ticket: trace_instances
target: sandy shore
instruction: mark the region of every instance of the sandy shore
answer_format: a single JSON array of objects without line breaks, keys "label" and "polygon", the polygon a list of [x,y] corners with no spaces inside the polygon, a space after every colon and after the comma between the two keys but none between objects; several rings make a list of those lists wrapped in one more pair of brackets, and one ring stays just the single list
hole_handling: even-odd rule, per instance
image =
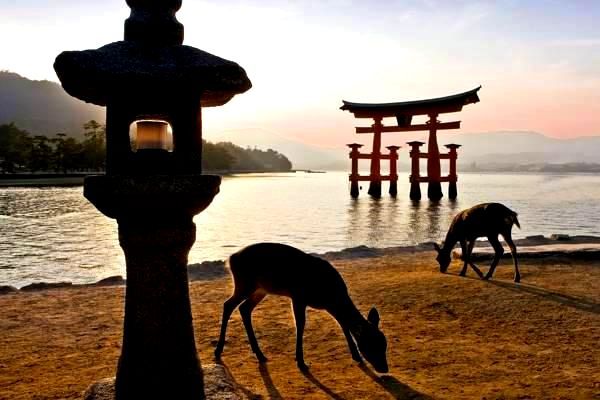
[{"label": "sandy shore", "polygon": [[[455,261],[448,274],[437,273],[432,251],[404,252],[357,257],[332,257],[334,264],[345,278],[356,303],[365,312],[373,305],[378,306],[389,344],[388,357],[391,369],[389,374],[380,376],[368,367],[353,362],[340,329],[327,313],[309,310],[305,335],[305,357],[311,368],[306,376],[296,369],[294,358],[294,329],[288,299],[269,297],[255,311],[255,328],[264,352],[271,360],[265,365],[259,365],[251,354],[238,313],[233,316],[223,357],[224,365],[247,393],[263,399],[332,398],[336,399],[429,398],[452,399],[591,399],[600,397],[600,261],[554,256],[539,258],[524,257],[521,263],[522,285],[512,283],[512,264],[505,260],[498,269],[494,281],[485,282],[471,277],[458,278],[459,261]],[[124,287],[78,287],[0,295],[0,399],[76,399],[94,381],[113,375],[120,352]],[[190,284],[197,344],[202,362],[212,362],[213,341],[217,338],[222,304],[231,292],[230,278],[226,275]]]}]

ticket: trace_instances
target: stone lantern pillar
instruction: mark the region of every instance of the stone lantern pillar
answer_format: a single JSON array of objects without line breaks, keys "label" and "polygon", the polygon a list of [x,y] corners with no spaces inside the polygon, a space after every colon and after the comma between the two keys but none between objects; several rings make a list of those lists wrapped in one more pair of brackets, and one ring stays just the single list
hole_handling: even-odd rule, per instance
[{"label": "stone lantern pillar", "polygon": [[[192,217],[205,209],[219,191],[220,177],[202,175],[202,140],[201,107],[222,106],[237,94],[247,91],[252,86],[245,72],[238,64],[182,44],[184,29],[174,16],[181,6],[181,0],[127,0],[132,15],[125,21],[125,40],[109,44],[95,50],[62,52],[57,58],[54,66],[64,88],[70,95],[107,108],[107,143],[106,175],[87,177],[84,186],[84,195],[98,210],[118,223],[120,244],[125,254],[127,274],[123,344],[116,375],[115,394],[116,399],[203,399],[204,395],[202,374],[195,345],[187,277],[188,252],[195,241],[196,228]],[[162,138],[146,148],[141,129],[157,128],[146,132],[146,137],[162,135],[168,122],[172,130],[172,149],[161,147]],[[130,128],[136,125],[138,130],[136,151],[131,147]]]}]

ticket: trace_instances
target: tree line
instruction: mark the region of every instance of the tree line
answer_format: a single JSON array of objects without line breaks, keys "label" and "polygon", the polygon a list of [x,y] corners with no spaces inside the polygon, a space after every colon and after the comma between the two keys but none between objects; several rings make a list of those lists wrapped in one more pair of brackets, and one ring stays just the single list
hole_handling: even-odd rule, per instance
[{"label": "tree line", "polygon": [[292,168],[292,164],[288,158],[275,150],[269,149],[265,151],[254,148],[243,148],[230,142],[224,142],[214,143],[203,141],[203,167],[205,170],[246,171],[290,171]]},{"label": "tree line", "polygon": [[[63,133],[57,133],[53,138],[41,135],[32,135],[28,132],[19,128],[13,123],[0,125],[0,173],[37,172],[54,172],[59,173],[78,172],[103,171],[105,167],[106,137],[106,126],[92,120],[83,125],[83,140],[78,140]],[[283,154],[271,149],[265,151],[257,149],[243,148],[228,142],[214,143],[203,141],[203,166],[204,170],[221,171],[290,171],[293,165]]]},{"label": "tree line", "polygon": [[104,171],[105,155],[105,127],[92,119],[83,125],[84,139],[80,141],[63,133],[58,133],[53,137],[38,135],[33,136],[28,132],[19,128],[13,123],[0,125],[0,170],[4,173],[27,172],[60,172],[64,173],[78,171]]}]

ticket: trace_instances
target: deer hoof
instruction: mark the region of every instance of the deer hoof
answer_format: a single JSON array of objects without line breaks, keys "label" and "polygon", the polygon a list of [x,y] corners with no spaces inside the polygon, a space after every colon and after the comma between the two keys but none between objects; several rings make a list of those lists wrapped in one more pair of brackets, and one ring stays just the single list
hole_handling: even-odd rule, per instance
[{"label": "deer hoof", "polygon": [[520,276],[519,278],[518,276],[514,278],[514,282],[516,283],[520,283]]},{"label": "deer hoof", "polygon": [[222,348],[216,348],[214,352],[215,359],[220,360],[221,358],[222,350],[223,352]]},{"label": "deer hoof", "polygon": [[491,277],[492,276],[486,275],[481,278],[484,280],[489,280]]},{"label": "deer hoof", "polygon": [[464,272],[462,272],[460,273],[459,274],[460,277],[465,277],[466,275],[466,273]]},{"label": "deer hoof", "polygon": [[269,360],[263,355],[265,354],[259,353],[261,354],[256,354],[256,356],[259,362],[261,363],[265,363]]}]

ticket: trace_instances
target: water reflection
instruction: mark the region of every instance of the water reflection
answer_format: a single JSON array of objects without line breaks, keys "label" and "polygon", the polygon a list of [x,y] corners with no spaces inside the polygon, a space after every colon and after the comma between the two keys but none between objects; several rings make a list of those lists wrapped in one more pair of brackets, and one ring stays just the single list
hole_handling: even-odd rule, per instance
[{"label": "water reflection", "polygon": [[408,225],[412,232],[412,236],[410,244],[414,245],[419,243],[417,238],[421,238],[425,236],[424,232],[423,216],[423,212],[422,207],[423,203],[420,201],[415,201],[411,200],[409,204],[409,223]]},{"label": "water reflection", "polygon": [[384,223],[381,219],[384,212],[384,203],[381,199],[373,198],[369,198],[368,201],[369,205],[367,215],[367,237],[370,242],[377,242],[380,237],[384,234]]},{"label": "water reflection", "polygon": [[401,223],[400,218],[401,211],[399,206],[399,202],[396,198],[386,197],[375,199],[367,196],[363,198],[353,199],[349,199],[347,210],[347,218],[346,222],[349,247],[359,246],[357,245],[379,246],[383,243],[398,242],[405,241],[404,237],[397,236],[403,232],[397,224]]},{"label": "water reflection", "polygon": [[440,227],[440,216],[441,202],[437,201],[429,201],[426,214],[428,218],[428,224],[426,232],[428,237],[435,238],[439,237]]},{"label": "water reflection", "polygon": [[347,210],[348,214],[347,223],[349,240],[354,246],[359,245],[378,246],[383,243],[387,246],[415,244],[433,240],[438,240],[444,236],[452,218],[461,205],[456,201],[449,201],[431,202],[427,200],[422,201],[402,200],[392,197],[376,199],[365,197],[367,198],[350,199]]},{"label": "water reflection", "polygon": [[362,230],[361,224],[360,209],[360,198],[350,198],[347,209],[347,215],[348,220],[346,224],[347,228],[347,236],[350,244],[357,242],[357,238],[360,237]]},{"label": "water reflection", "polygon": [[81,188],[9,188],[0,190],[0,270],[0,285],[6,284],[19,286],[36,281],[54,282],[63,280],[77,282],[89,282],[101,277],[123,273],[124,259],[119,247],[116,223],[100,214],[82,197]]}]

